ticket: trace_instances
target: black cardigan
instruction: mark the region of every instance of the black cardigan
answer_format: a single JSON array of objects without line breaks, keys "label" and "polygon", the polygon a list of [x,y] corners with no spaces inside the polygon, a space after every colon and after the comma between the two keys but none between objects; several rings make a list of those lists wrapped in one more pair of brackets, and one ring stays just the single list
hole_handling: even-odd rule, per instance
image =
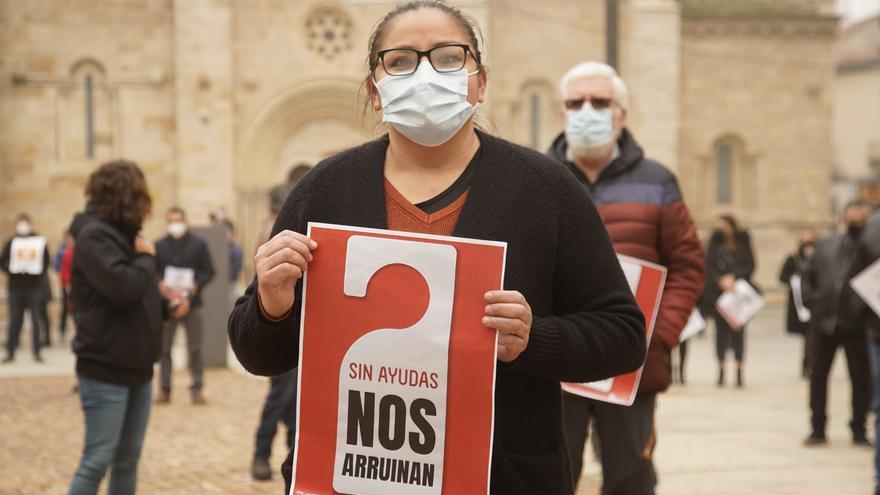
[{"label": "black cardigan", "polygon": [[[585,191],[562,165],[540,154],[480,132],[482,160],[472,179],[468,197],[454,231],[455,236],[508,242],[504,289],[521,291],[532,308],[534,319],[527,349],[512,363],[499,363],[496,381],[495,435],[493,448],[491,492],[498,495],[552,495],[573,493],[561,428],[560,381],[592,381],[635,370],[643,362],[646,351],[644,321],[628,287],[600,217]],[[287,198],[272,233],[285,229],[305,233],[308,221],[387,229],[384,187],[384,161],[389,138],[384,137],[324,160],[306,175]],[[301,282],[296,285],[296,304],[287,319],[273,324],[262,318],[254,293],[255,282],[238,301],[227,326],[232,347],[244,367],[259,375],[278,375],[297,366],[301,291]],[[289,484],[289,458],[283,470]]]}]

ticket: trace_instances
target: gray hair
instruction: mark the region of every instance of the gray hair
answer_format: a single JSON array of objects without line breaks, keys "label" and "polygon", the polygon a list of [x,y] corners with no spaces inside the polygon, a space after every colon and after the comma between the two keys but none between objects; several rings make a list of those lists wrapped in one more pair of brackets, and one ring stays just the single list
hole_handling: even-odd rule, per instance
[{"label": "gray hair", "polygon": [[573,82],[580,79],[602,77],[609,79],[612,85],[615,101],[624,109],[628,109],[629,99],[628,90],[625,84],[613,67],[604,63],[592,61],[580,63],[569,70],[563,77],[560,83],[560,89],[563,99],[568,99],[570,92],[570,88]]}]

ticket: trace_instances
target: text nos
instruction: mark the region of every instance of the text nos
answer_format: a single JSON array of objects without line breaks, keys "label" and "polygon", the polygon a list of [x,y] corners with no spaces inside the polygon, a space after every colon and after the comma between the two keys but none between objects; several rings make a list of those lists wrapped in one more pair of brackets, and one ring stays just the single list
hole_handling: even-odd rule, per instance
[{"label": "text nos", "polygon": [[429,400],[422,398],[415,399],[408,406],[404,399],[396,395],[385,395],[376,403],[376,394],[372,392],[362,392],[355,390],[349,390],[348,397],[347,444],[374,447],[374,432],[378,437],[379,444],[385,449],[391,451],[399,450],[407,442],[414,453],[426,455],[433,451],[436,443],[436,433],[426,417],[437,415],[436,405]]}]

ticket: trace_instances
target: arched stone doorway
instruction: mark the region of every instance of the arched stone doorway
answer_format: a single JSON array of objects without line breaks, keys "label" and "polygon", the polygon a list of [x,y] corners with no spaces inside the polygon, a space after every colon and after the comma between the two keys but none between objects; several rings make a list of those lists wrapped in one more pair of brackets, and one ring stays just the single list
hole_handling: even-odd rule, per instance
[{"label": "arched stone doorway", "polygon": [[323,158],[372,138],[377,127],[373,125],[372,112],[363,117],[358,97],[360,82],[346,79],[316,79],[293,87],[276,97],[256,119],[243,140],[242,152],[236,165],[236,181],[238,237],[242,242],[245,253],[245,276],[252,277],[252,255],[259,241],[258,232],[268,216],[268,189],[284,181],[290,168],[298,163],[305,162],[314,165]]}]

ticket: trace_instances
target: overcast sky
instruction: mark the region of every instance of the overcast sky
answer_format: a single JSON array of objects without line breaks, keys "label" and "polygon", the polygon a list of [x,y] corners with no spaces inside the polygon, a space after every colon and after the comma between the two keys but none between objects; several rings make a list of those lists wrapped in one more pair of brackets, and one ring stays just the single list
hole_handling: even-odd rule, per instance
[{"label": "overcast sky", "polygon": [[853,22],[863,19],[880,12],[880,0],[837,0],[837,7],[839,12],[846,22]]}]

